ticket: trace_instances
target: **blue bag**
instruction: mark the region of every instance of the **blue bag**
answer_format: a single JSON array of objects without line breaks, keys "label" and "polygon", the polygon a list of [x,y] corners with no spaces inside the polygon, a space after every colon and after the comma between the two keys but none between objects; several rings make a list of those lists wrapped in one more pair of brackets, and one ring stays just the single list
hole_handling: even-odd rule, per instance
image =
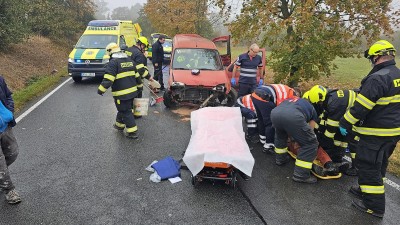
[{"label": "blue bag", "polygon": [[4,132],[8,126],[8,123],[12,121],[13,117],[13,113],[4,106],[0,100],[0,132]]},{"label": "blue bag", "polygon": [[161,180],[165,180],[166,179],[175,177],[180,176],[180,166],[179,162],[175,160],[170,156],[169,156],[165,158],[152,165],[152,166],[156,171],[161,178]]}]

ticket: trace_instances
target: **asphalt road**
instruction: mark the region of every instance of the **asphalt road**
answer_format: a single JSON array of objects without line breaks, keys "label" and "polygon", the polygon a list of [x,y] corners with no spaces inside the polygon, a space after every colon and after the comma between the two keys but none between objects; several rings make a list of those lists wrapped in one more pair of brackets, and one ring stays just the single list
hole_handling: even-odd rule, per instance
[{"label": "asphalt road", "polygon": [[[159,104],[149,109],[149,115],[137,120],[140,136],[138,140],[128,139],[111,127],[115,118],[116,110],[110,92],[102,97],[95,93],[100,81],[93,79],[88,79],[79,84],[69,81],[34,110],[22,119],[14,129],[20,148],[20,154],[16,162],[10,167],[12,178],[24,201],[18,205],[9,205],[4,201],[0,201],[0,224],[353,224],[400,224],[400,190],[386,184],[386,213],[383,220],[361,213],[351,206],[352,197],[348,192],[349,187],[356,182],[356,178],[345,176],[338,180],[319,180],[316,185],[299,184],[291,180],[294,162],[282,167],[275,166],[273,156],[261,152],[261,145],[253,145],[252,153],[256,161],[252,177],[248,182],[239,178],[237,191],[223,184],[203,182],[195,188],[190,184],[190,171],[182,170],[182,182],[171,184],[168,180],[157,184],[149,181],[150,172],[144,170],[151,162],[169,156],[180,159],[189,142],[191,133],[188,121]],[[399,184],[399,180],[388,174],[389,179]]]}]

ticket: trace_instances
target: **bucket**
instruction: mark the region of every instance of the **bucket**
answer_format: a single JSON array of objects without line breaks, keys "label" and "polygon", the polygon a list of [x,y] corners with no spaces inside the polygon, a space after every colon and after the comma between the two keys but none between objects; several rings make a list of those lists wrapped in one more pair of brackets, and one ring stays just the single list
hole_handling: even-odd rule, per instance
[{"label": "bucket", "polygon": [[141,114],[139,115],[144,116],[148,115],[149,99],[147,98],[135,98],[133,103],[134,105],[135,114]]}]

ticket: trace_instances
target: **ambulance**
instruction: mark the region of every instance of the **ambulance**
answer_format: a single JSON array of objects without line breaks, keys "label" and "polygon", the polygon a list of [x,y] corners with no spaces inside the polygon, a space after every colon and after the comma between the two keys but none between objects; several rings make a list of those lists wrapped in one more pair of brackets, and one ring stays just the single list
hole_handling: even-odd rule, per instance
[{"label": "ambulance", "polygon": [[140,25],[132,23],[132,21],[112,20],[94,20],[89,22],[86,29],[74,47],[68,58],[68,74],[72,77],[75,82],[80,82],[85,77],[103,77],[104,75],[106,66],[109,61],[109,57],[106,53],[106,47],[109,43],[114,42],[118,44],[122,50],[135,44],[138,37],[140,37],[142,31]]}]

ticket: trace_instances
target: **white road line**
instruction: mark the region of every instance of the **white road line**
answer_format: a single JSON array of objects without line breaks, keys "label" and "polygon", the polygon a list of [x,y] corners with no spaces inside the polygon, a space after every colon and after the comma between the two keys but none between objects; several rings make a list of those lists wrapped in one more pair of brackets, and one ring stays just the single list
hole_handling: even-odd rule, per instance
[{"label": "white road line", "polygon": [[[385,183],[397,190],[400,191],[400,185],[391,180],[386,177],[386,179],[384,179],[384,183]],[[351,158],[347,156],[344,156],[344,159],[348,160],[347,161],[351,162]]]},{"label": "white road line", "polygon": [[20,121],[26,116],[30,113],[46,100],[48,98],[52,95],[59,89],[64,85],[72,79],[70,78],[69,78],[48,94],[39,101],[36,103],[22,114],[17,118],[16,119],[17,124]]}]

